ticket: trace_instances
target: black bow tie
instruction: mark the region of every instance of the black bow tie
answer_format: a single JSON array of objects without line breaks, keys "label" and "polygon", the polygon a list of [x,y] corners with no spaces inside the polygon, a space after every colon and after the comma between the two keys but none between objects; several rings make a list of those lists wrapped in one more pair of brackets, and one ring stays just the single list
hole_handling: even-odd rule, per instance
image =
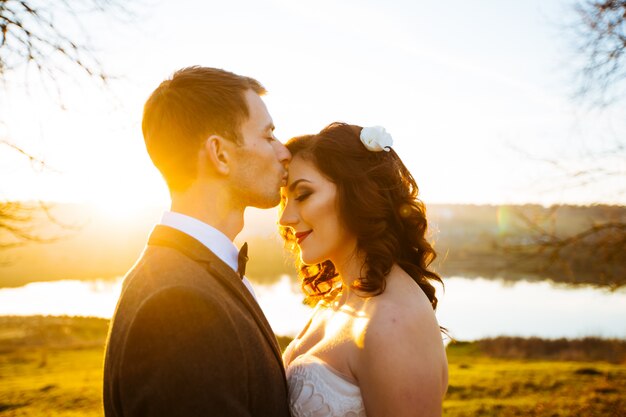
[{"label": "black bow tie", "polygon": [[237,271],[241,278],[243,279],[245,274],[246,266],[246,264],[248,260],[248,245],[246,241],[242,246],[239,252],[238,257],[238,267]]}]

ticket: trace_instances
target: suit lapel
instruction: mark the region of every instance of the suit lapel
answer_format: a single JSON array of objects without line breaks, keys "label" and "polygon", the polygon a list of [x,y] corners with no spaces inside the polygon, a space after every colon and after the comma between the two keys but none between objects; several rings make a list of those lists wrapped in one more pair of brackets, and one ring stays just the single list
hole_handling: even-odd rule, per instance
[{"label": "suit lapel", "polygon": [[246,307],[269,343],[284,372],[280,350],[275,336],[266,318],[257,302],[241,280],[238,274],[233,270],[203,244],[192,237],[171,227],[159,225],[154,228],[149,240],[148,245],[165,246],[174,248],[205,267],[211,275],[217,279],[232,293],[234,297],[242,302]]}]

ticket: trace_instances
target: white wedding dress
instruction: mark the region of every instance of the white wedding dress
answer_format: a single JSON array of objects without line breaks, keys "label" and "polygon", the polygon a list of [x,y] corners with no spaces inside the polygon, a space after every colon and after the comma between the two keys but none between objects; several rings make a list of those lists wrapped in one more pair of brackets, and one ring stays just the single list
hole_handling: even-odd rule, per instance
[{"label": "white wedding dress", "polygon": [[[312,355],[303,354],[287,364],[286,373],[289,390],[289,400],[292,417],[366,417],[363,401],[359,387],[351,382],[322,360]],[[289,359],[292,345],[287,348],[285,357]]]}]

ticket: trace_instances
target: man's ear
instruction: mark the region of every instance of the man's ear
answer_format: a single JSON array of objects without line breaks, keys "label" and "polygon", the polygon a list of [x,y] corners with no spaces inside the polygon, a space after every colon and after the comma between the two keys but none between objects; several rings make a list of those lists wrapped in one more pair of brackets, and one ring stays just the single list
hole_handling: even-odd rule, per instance
[{"label": "man's ear", "polygon": [[232,142],[225,139],[218,135],[212,135],[203,143],[203,151],[202,153],[205,160],[205,163],[208,169],[217,172],[218,174],[227,175],[230,171],[230,167],[232,148]]}]

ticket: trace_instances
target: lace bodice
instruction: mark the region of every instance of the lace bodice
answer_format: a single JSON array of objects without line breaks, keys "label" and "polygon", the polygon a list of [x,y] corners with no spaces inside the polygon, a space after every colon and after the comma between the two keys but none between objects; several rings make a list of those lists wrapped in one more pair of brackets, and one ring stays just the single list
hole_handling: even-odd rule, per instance
[{"label": "lace bodice", "polygon": [[366,417],[364,406],[360,390],[358,386],[348,381],[335,370],[322,360],[312,355],[303,355],[298,357],[287,366],[286,373],[289,389],[289,399],[292,417]]}]

